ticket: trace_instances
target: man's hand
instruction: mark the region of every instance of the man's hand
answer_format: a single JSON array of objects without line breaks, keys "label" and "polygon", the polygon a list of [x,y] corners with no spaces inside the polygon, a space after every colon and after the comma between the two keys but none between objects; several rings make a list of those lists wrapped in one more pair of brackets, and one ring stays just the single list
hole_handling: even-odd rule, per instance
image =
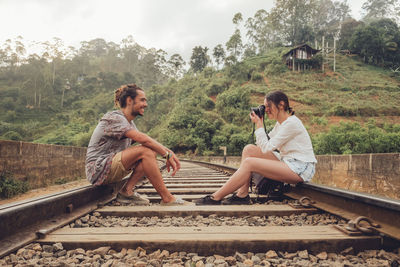
[{"label": "man's hand", "polygon": [[171,151],[168,152],[171,154],[170,158],[166,161],[167,171],[170,172],[170,168],[172,168],[173,172],[172,171],[171,176],[174,176],[176,173],[180,168],[181,167],[180,162],[176,155]]}]

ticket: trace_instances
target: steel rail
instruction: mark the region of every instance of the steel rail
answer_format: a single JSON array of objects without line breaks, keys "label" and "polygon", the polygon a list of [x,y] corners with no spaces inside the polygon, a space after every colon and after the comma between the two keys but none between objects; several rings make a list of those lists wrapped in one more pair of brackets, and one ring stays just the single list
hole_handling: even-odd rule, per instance
[{"label": "steel rail", "polygon": [[[367,217],[381,226],[375,230],[379,232],[384,236],[400,240],[400,201],[364,193],[355,192],[343,189],[326,186],[309,182],[290,187],[290,191],[285,193],[286,196],[295,199],[300,199],[305,196],[310,197],[314,202],[311,206],[318,208],[325,211],[342,217],[349,220],[353,220],[361,216]],[[229,166],[194,160],[184,160],[233,174],[238,168]]]},{"label": "steel rail", "polygon": [[[37,239],[37,233],[47,233],[65,225],[78,218],[96,209],[99,205],[112,200],[117,187],[122,186],[121,184],[114,186],[104,186],[100,187],[86,186],[22,202],[0,206],[0,258]],[[383,198],[310,183],[305,183],[292,188],[286,195],[297,200],[308,195],[314,202],[312,206],[351,220],[359,216],[365,216],[382,225],[377,230],[384,235],[400,240],[400,212],[400,201]],[[228,173],[236,172],[237,168],[224,165],[192,160],[183,160]]]},{"label": "steel rail", "polygon": [[101,186],[97,187],[91,186],[85,186],[74,189],[32,199],[8,205],[2,205],[0,211],[0,258],[31,242],[37,239],[37,234],[51,231],[63,226],[76,219],[92,211],[102,204],[112,200],[115,189],[116,186]]},{"label": "steel rail", "polygon": [[[31,199],[3,205],[0,206],[0,258],[36,240],[38,237],[57,229],[73,221],[107,203],[113,200],[116,194],[125,182],[127,177],[115,185],[97,186],[87,185]],[[166,168],[165,165],[159,168],[162,170]]]}]

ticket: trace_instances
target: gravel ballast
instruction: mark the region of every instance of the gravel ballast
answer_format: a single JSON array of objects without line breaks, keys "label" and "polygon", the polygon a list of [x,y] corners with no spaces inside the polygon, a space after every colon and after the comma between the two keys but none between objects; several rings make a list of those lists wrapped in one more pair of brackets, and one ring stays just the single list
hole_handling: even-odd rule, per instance
[{"label": "gravel ballast", "polygon": [[290,253],[271,250],[261,253],[236,253],[230,256],[212,255],[198,255],[197,253],[177,252],[170,252],[166,250],[147,251],[139,247],[134,249],[123,249],[119,251],[115,251],[109,247],[100,247],[94,250],[85,250],[81,248],[66,251],[61,243],[56,243],[52,245],[41,245],[37,243],[33,243],[20,249],[15,253],[9,255],[0,260],[0,266],[79,266],[119,267],[128,266],[166,266],[209,267],[216,266],[220,267],[231,266],[276,266],[280,267],[289,266],[319,266],[326,267],[335,266],[339,267],[346,266],[399,266],[400,260],[399,251],[395,252],[390,252],[382,250],[368,250],[355,254],[351,247],[339,253],[330,253],[322,252],[314,255],[305,250]]},{"label": "gravel ballast", "polygon": [[336,216],[324,213],[320,214],[307,215],[305,212],[299,215],[282,216],[247,216],[241,217],[219,216],[215,214],[208,216],[196,216],[176,217],[172,216],[158,217],[124,217],[110,216],[102,217],[98,211],[78,219],[68,226],[72,228],[97,227],[161,227],[176,226],[185,227],[192,226],[196,227],[205,226],[291,226],[314,225],[344,224],[346,221]]}]

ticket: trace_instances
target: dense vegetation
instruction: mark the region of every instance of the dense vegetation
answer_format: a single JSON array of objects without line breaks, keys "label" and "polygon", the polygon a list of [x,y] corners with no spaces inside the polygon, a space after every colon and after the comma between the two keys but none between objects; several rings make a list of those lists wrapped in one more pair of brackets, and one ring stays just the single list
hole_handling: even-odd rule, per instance
[{"label": "dense vegetation", "polygon": [[[264,96],[268,91],[280,89],[288,94],[298,115],[305,123],[311,134],[317,154],[336,153],[400,152],[400,110],[398,105],[400,101],[400,31],[395,21],[380,14],[374,4],[377,0],[367,0],[365,7],[367,14],[363,21],[356,21],[349,16],[349,9],[345,2],[279,0],[271,11],[260,10],[244,23],[241,13],[234,14],[233,22],[236,27],[231,38],[223,45],[218,45],[211,51],[206,47],[198,46],[194,48],[187,72],[183,58],[177,54],[170,57],[162,50],[147,49],[139,45],[129,36],[119,44],[99,39],[83,42],[79,49],[63,47],[62,40],[56,38],[42,45],[44,53],[27,55],[22,37],[12,40],[7,40],[0,50],[0,135],[2,139],[19,140],[66,145],[86,146],[98,119],[107,111],[113,109],[113,91],[124,83],[136,83],[145,89],[150,104],[144,117],[136,119],[138,127],[176,151],[182,153],[195,153],[199,155],[220,154],[219,146],[227,145],[229,154],[238,154],[246,143],[251,142],[251,125],[248,117],[249,107],[261,104]],[[325,73],[318,68],[322,63],[320,55],[313,59],[316,67],[312,70],[300,73],[289,71],[281,58],[292,46],[305,42],[311,44],[320,43],[323,35],[331,45],[336,38],[338,50],[351,51],[350,55],[337,55],[336,73],[332,71],[332,61],[326,63]],[[247,43],[243,40],[240,29],[246,28]],[[394,5],[394,1],[385,1],[384,8]],[[273,128],[273,122],[266,121],[267,129]]]}]

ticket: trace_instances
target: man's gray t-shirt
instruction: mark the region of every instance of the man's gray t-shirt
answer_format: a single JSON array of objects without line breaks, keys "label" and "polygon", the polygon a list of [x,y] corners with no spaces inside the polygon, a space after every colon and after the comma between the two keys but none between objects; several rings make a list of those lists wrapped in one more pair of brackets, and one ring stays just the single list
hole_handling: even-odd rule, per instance
[{"label": "man's gray t-shirt", "polygon": [[90,183],[97,185],[101,185],[107,177],[111,168],[112,159],[115,154],[128,148],[133,142],[130,138],[125,137],[125,133],[131,130],[138,130],[132,120],[130,123],[120,110],[115,110],[107,113],[103,116],[93,133],[88,146],[86,157],[86,176]]}]

